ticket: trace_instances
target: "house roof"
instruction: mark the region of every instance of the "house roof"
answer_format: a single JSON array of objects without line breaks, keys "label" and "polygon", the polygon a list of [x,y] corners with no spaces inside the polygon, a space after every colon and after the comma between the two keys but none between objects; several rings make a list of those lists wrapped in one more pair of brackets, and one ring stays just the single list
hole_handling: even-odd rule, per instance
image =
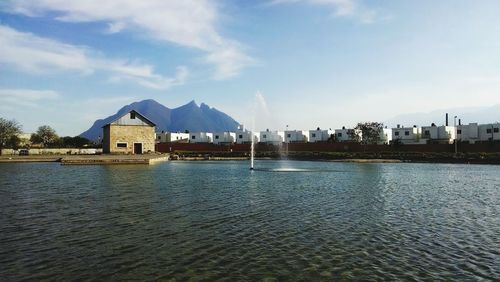
[{"label": "house roof", "polygon": [[102,126],[103,127],[105,127],[115,122],[127,114],[134,113],[140,117],[141,117],[141,119],[147,123],[148,123],[152,126],[156,126],[156,124],[147,118],[146,117],[135,110],[131,110],[125,114],[119,116],[108,123]]}]

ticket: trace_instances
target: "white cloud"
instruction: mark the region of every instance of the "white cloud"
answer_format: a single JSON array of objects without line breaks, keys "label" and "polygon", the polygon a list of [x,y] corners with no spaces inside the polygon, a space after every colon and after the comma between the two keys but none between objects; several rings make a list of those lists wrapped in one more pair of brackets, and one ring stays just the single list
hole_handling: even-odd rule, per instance
[{"label": "white cloud", "polygon": [[90,49],[86,47],[76,46],[63,43],[55,40],[39,37],[30,33],[21,32],[6,26],[0,25],[0,64],[12,66],[22,71],[32,73],[45,73],[67,71],[72,71],[83,74],[91,74],[97,71],[102,71],[110,73],[111,79],[115,81],[129,80],[146,87],[154,89],[166,89],[175,85],[183,84],[188,75],[188,70],[184,67],[179,67],[176,76],[172,78],[155,73],[153,66],[149,65],[122,59],[106,59]]},{"label": "white cloud", "polygon": [[108,25],[106,32],[113,33],[122,32],[126,30],[138,31],[144,35],[157,41],[173,43],[178,45],[203,51],[206,55],[205,61],[215,65],[215,78],[220,79],[228,78],[236,75],[245,67],[252,64],[252,59],[242,51],[240,45],[229,39],[224,38],[217,32],[216,27],[219,16],[215,2],[206,0],[150,0],[146,1],[126,0],[92,0],[78,1],[56,0],[10,0],[3,4],[3,9],[10,12],[22,14],[28,16],[38,16],[53,12],[57,13],[56,20],[68,22],[102,22]]},{"label": "white cloud", "polygon": [[324,6],[332,8],[334,16],[341,17],[353,18],[357,19],[363,23],[373,23],[377,17],[377,13],[375,10],[369,9],[358,0],[274,0],[270,2],[270,5],[292,4],[299,3],[320,6]]},{"label": "white cloud", "polygon": [[52,100],[60,98],[61,96],[58,92],[50,90],[44,90],[22,89],[0,89],[0,105],[7,107],[15,106],[30,107],[37,107],[39,102],[47,100]]}]

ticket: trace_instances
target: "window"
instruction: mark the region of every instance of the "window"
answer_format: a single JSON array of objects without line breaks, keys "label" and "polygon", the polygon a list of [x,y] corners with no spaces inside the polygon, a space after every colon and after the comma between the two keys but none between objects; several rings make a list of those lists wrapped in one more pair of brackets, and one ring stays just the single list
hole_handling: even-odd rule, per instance
[{"label": "window", "polygon": [[130,119],[135,119],[136,117],[136,113],[135,112],[131,112],[130,115]]},{"label": "window", "polygon": [[399,131],[397,131],[393,134],[396,136],[399,136]]},{"label": "window", "polygon": [[239,139],[243,139],[243,135],[239,135]]},{"label": "window", "polygon": [[495,133],[499,133],[499,128],[494,128],[493,132]]},{"label": "window", "polygon": [[313,132],[311,136],[314,138],[316,137],[316,134],[314,133]]},{"label": "window", "polygon": [[196,139],[196,136],[194,135],[190,137],[192,138],[190,139]]},{"label": "window", "polygon": [[462,134],[462,132],[459,128],[457,131],[457,134]]},{"label": "window", "polygon": [[264,134],[263,137],[265,140],[267,138],[266,134]]},{"label": "window", "polygon": [[119,148],[127,148],[127,143],[118,143],[115,145]]},{"label": "window", "polygon": [[219,139],[219,135],[217,135],[216,134],[215,139]]},{"label": "window", "polygon": [[342,133],[338,133],[337,135],[338,137],[342,137]]},{"label": "window", "polygon": [[430,131],[429,130],[425,130],[424,133],[425,136],[429,136],[430,135]]},{"label": "window", "polygon": [[291,134],[287,134],[287,138],[291,138]]},{"label": "window", "polygon": [[409,136],[410,134],[410,132],[409,131],[405,131],[405,136]]},{"label": "window", "polygon": [[488,133],[492,133],[492,132],[491,128],[490,128],[485,131]]},{"label": "window", "polygon": [[157,139],[160,140],[161,138],[161,136],[157,136]]}]

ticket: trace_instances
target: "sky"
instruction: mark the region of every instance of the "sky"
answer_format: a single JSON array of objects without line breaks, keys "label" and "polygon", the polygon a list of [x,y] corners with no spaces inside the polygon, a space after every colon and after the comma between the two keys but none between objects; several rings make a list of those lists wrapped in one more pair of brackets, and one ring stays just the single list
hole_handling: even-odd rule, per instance
[{"label": "sky", "polygon": [[15,119],[21,123],[25,132],[34,132],[39,125],[50,125],[61,135],[77,135],[89,128],[94,120],[112,115],[121,107],[135,101],[153,99],[171,108],[193,101],[203,102],[228,114],[241,123],[250,124],[260,112],[254,110],[257,103],[270,117],[258,127],[281,129],[287,125],[292,129],[338,128],[364,121],[384,121],[404,113],[425,112],[457,107],[486,107],[500,103],[500,0],[423,0],[419,1],[305,0],[236,1],[154,0],[143,1],[127,0],[1,0],[0,5],[0,117]]}]

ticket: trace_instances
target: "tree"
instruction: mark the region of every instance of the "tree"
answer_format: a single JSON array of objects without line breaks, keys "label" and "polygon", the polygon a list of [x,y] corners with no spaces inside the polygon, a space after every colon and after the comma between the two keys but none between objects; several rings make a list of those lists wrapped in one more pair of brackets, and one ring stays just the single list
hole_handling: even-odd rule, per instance
[{"label": "tree", "polygon": [[[352,139],[363,144],[377,144],[380,140],[380,133],[383,128],[383,123],[375,122],[364,122],[362,123],[358,123],[355,128],[348,133]],[[358,133],[361,132],[362,140]]]},{"label": "tree", "polygon": [[78,136],[73,137],[67,136],[66,137],[62,137],[61,140],[62,146],[67,147],[77,148],[81,148],[92,144],[91,141],[86,138]]},{"label": "tree", "polygon": [[55,144],[59,141],[59,138],[54,129],[53,130],[50,126],[44,125],[38,128],[36,133],[32,134],[31,139],[32,142],[37,143],[42,143],[44,147],[46,147]]},{"label": "tree", "polygon": [[7,145],[12,145],[12,141],[16,140],[16,136],[18,141],[18,136],[21,132],[21,126],[17,121],[13,120],[9,120],[2,118],[0,118],[0,156],[1,154],[1,149],[2,149]]}]

